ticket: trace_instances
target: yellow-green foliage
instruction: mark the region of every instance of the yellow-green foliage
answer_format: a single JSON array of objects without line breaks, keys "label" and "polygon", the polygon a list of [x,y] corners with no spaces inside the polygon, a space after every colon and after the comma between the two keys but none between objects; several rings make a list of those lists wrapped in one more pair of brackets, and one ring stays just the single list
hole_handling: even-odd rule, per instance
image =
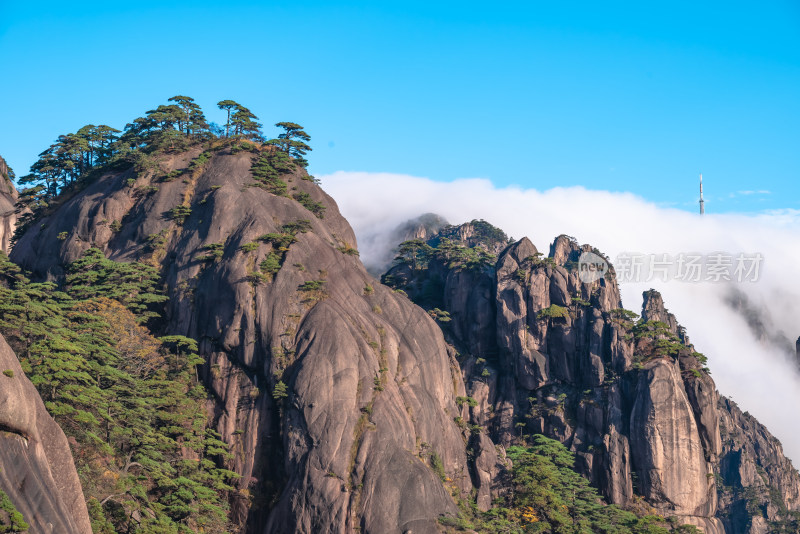
[{"label": "yellow-green foliage", "polygon": [[539,311],[536,318],[565,318],[569,316],[569,310],[566,308],[555,304],[551,304],[550,306]]}]

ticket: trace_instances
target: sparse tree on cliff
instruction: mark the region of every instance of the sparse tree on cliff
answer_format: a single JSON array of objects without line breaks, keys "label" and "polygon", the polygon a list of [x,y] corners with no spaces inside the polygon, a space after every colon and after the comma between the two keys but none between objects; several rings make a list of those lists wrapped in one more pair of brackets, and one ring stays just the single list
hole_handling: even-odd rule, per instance
[{"label": "sparse tree on cliff", "polygon": [[234,136],[258,140],[262,139],[260,128],[261,124],[256,122],[258,118],[247,108],[238,104],[230,118],[230,122],[234,130]]},{"label": "sparse tree on cliff", "polygon": [[188,135],[196,134],[208,127],[205,117],[199,105],[190,97],[179,95],[167,99],[170,101],[175,102],[182,112],[182,116],[178,122],[178,129]]},{"label": "sparse tree on cliff", "polygon": [[304,157],[308,151],[313,149],[306,143],[310,140],[310,136],[304,131],[301,125],[291,122],[279,122],[274,126],[285,129],[283,133],[279,134],[278,138],[270,141],[270,144],[276,145],[287,154],[295,158],[299,164],[306,166],[307,162]]},{"label": "sparse tree on cliff", "polygon": [[217,105],[220,109],[227,111],[227,117],[225,127],[226,131],[225,136],[230,137],[231,116],[231,112],[241,106],[236,102],[232,100],[223,100],[217,103]]}]

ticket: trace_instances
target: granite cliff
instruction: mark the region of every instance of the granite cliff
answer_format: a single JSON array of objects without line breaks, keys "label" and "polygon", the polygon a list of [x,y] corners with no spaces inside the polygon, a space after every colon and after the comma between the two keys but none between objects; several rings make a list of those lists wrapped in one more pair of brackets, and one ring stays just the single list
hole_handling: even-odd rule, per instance
[{"label": "granite cliff", "polygon": [[[520,432],[543,433],[564,443],[577,454],[579,468],[613,504],[634,505],[641,500],[657,510],[712,533],[770,532],[788,523],[799,508],[800,476],[783,454],[780,443],[750,416],[744,416],[732,401],[720,396],[705,364],[705,357],[694,350],[686,333],[655,291],[645,292],[640,321],[634,322],[637,315],[623,309],[613,270],[589,283],[580,280],[579,261],[582,252],[602,253],[567,236],[558,236],[545,258],[527,238],[506,246],[505,235],[481,230],[482,220],[445,230],[425,243],[417,242],[415,261],[408,261],[409,252],[382,278],[387,284],[403,290],[440,320],[446,339],[457,348],[467,391],[478,403],[469,409],[470,422],[488,426],[491,440],[508,446]],[[476,244],[488,251],[503,250],[496,261],[472,266],[453,257]],[[478,504],[486,507],[495,493],[491,487],[479,487]],[[478,447],[491,458],[491,447]]]},{"label": "granite cliff", "polygon": [[[436,459],[459,492],[470,488],[466,453],[459,428],[453,421],[456,396],[464,394],[461,375],[433,319],[406,298],[377,283],[363,268],[355,250],[355,236],[333,201],[302,170],[283,176],[294,197],[271,194],[250,174],[261,155],[227,148],[211,153],[189,152],[163,159],[157,172],[106,174],[29,230],[14,247],[12,259],[42,278],[59,279],[65,264],[76,259],[91,246],[100,247],[112,260],[144,260],[161,268],[170,298],[163,330],[196,338],[206,362],[201,374],[217,402],[208,408],[221,435],[235,453],[228,466],[243,476],[232,499],[234,519],[249,532],[345,532],[360,528],[365,532],[437,532],[439,514],[455,512],[455,503],[430,464]],[[183,219],[174,215],[177,206],[185,206]],[[168,179],[169,173],[182,174],[183,180]]]},{"label": "granite cliff", "polygon": [[355,235],[333,201],[301,167],[277,167],[273,148],[245,142],[159,155],[147,165],[106,172],[53,207],[25,231],[10,256],[39,280],[62,280],[65,267],[93,246],[115,261],[141,261],[159,268],[169,297],[159,331],[198,339],[203,383],[211,393],[208,415],[233,454],[225,465],[241,475],[229,497],[232,517],[243,533],[312,532],[432,533],[441,531],[440,517],[458,515],[457,500],[474,498],[477,509],[486,510],[509,493],[509,465],[505,449],[536,433],[555,438],[577,455],[576,469],[600,489],[607,501],[633,510],[652,511],[715,534],[763,533],[787,524],[799,508],[800,479],[774,436],[718,393],[701,356],[656,292],[646,292],[641,320],[623,308],[613,269],[592,282],[582,282],[577,262],[582,252],[601,253],[566,236],[557,237],[546,257],[526,238],[511,243],[500,230],[483,221],[441,228],[442,220],[417,221],[403,231],[415,240],[401,248],[402,259],[378,283],[359,261]]},{"label": "granite cliff", "polygon": [[0,338],[0,438],[0,491],[4,492],[29,526],[31,534],[43,533],[88,534],[92,532],[86,505],[67,439],[62,431],[47,411],[34,386],[24,374],[16,357],[1,335]]}]

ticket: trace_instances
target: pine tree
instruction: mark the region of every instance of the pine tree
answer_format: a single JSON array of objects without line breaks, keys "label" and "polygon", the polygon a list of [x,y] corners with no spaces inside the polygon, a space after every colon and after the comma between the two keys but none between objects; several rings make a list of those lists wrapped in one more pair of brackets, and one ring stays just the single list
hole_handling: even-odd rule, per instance
[{"label": "pine tree", "polygon": [[277,139],[270,140],[269,143],[277,146],[285,153],[296,159],[297,163],[304,167],[308,165],[304,157],[308,151],[313,150],[306,142],[310,141],[310,137],[303,129],[303,127],[298,124],[290,122],[278,122],[275,126],[284,129],[284,132],[279,135]]},{"label": "pine tree", "polygon": [[262,139],[261,130],[261,124],[255,121],[258,119],[250,110],[243,106],[237,104],[234,112],[230,118],[230,122],[234,130],[234,136],[239,137],[243,137],[249,139],[258,140]]},{"label": "pine tree", "polygon": [[209,427],[204,407],[209,394],[197,380],[196,367],[203,361],[197,354],[197,343],[191,338],[170,335],[157,340],[141,324],[154,313],[147,305],[161,301],[154,272],[144,265],[115,263],[94,249],[68,268],[68,281],[63,292],[54,283],[34,283],[0,252],[0,331],[20,358],[22,366],[46,402],[46,406],[66,433],[77,441],[76,460],[95,531],[110,534],[133,532],[153,534],[159,532],[220,534],[228,532],[226,495],[236,474],[218,466],[230,457],[227,444]]},{"label": "pine tree", "polygon": [[196,135],[209,128],[199,104],[198,106],[191,97],[179,95],[167,99],[170,101],[174,101],[182,111],[181,119],[178,122],[178,130],[189,136]]},{"label": "pine tree", "polygon": [[238,103],[232,100],[223,100],[217,103],[218,108],[227,111],[227,117],[225,127],[225,138],[230,137],[231,115],[231,111],[241,107]]}]

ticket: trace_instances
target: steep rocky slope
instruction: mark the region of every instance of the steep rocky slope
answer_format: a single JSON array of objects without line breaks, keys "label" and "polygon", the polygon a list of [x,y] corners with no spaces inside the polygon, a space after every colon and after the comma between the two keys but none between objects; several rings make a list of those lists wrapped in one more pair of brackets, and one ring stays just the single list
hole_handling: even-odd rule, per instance
[{"label": "steep rocky slope", "polygon": [[0,250],[9,253],[11,242],[17,218],[15,209],[15,205],[17,197],[17,192],[11,180],[11,173],[5,161],[0,156]]},{"label": "steep rocky slope", "polygon": [[[233,503],[235,519],[250,532],[437,532],[439,515],[456,512],[454,502],[430,465],[441,463],[454,491],[468,492],[471,486],[462,430],[453,422],[456,395],[463,395],[461,376],[434,321],[406,298],[373,281],[357,258],[354,234],[334,203],[302,170],[283,177],[297,199],[268,193],[250,174],[256,154],[224,150],[200,155],[198,151],[162,159],[159,171],[136,174],[133,170],[105,175],[26,232],[13,251],[13,260],[42,277],[59,278],[65,263],[75,260],[90,246],[99,247],[114,260],[147,260],[162,269],[170,298],[164,330],[197,338],[206,363],[202,375],[217,401],[209,408],[222,435],[235,452],[230,467],[242,475]],[[319,218],[306,205],[319,212],[316,201],[326,208]]]},{"label": "steep rocky slope", "polygon": [[[562,235],[553,244],[546,259],[527,238],[506,247],[496,262],[473,266],[454,260],[452,242],[427,252],[429,260],[416,268],[410,260],[401,262],[384,276],[385,282],[402,289],[440,320],[447,339],[458,348],[468,394],[478,403],[470,409],[471,423],[487,425],[494,441],[508,446],[523,431],[542,433],[560,440],[578,454],[578,467],[614,504],[635,505],[639,496],[664,515],[674,515],[709,532],[764,532],[768,522],[789,521],[789,511],[800,509],[797,499],[800,478],[782,452],[779,442],[751,418],[744,417],[730,401],[720,397],[705,367],[704,356],[695,352],[685,332],[655,291],[645,292],[641,323],[633,324],[634,315],[622,309],[613,269],[598,281],[583,283],[577,273],[581,252],[599,252]],[[465,246],[473,245],[479,229],[472,223],[445,232],[448,237]],[[503,238],[486,248],[495,250],[504,243]],[[433,248],[444,234],[427,242]]]},{"label": "steep rocky slope", "polygon": [[271,165],[269,149],[216,146],[216,150],[165,155],[141,169],[107,173],[66,200],[28,230],[12,251],[12,259],[41,278],[60,279],[65,265],[94,245],[115,261],[145,261],[161,269],[169,298],[162,331],[197,338],[204,360],[203,379],[214,398],[207,410],[234,455],[227,465],[241,475],[232,498],[233,519],[247,532],[438,532],[438,516],[458,513],[452,496],[469,497],[473,489],[478,509],[486,510],[509,490],[505,448],[530,433],[542,433],[565,443],[578,457],[577,467],[615,504],[675,517],[711,533],[767,532],[799,508],[800,479],[769,432],[717,393],[704,362],[656,292],[646,292],[641,323],[622,307],[613,271],[591,283],[581,282],[576,265],[581,252],[595,250],[561,235],[545,258],[527,238],[510,244],[503,233],[482,220],[432,233],[429,227],[412,227],[413,237],[430,238],[405,252],[408,259],[389,271],[384,280],[413,299],[376,282],[359,262],[354,234],[332,201],[301,168],[284,175]]},{"label": "steep rocky slope", "polygon": [[33,385],[24,374],[17,359],[4,339],[0,336],[0,452],[0,488],[8,497],[30,527],[30,534],[47,533],[88,534],[92,532],[86,505],[67,439],[63,432],[47,412],[42,401]]}]

